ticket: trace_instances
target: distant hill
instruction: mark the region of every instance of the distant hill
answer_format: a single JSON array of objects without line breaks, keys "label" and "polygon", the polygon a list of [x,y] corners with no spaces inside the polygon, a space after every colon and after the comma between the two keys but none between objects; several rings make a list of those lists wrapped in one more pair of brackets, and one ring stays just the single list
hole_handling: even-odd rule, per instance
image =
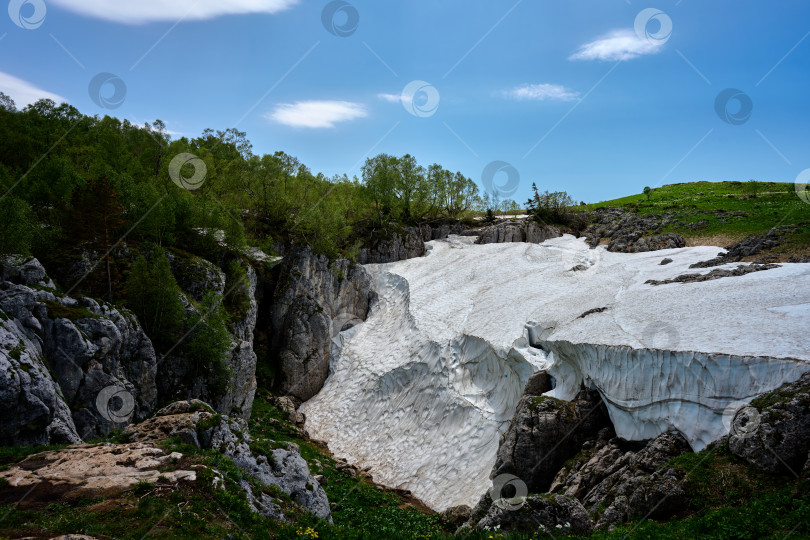
[{"label": "distant hill", "polygon": [[687,241],[687,245],[717,245],[723,247],[739,241],[752,234],[763,234],[775,227],[790,226],[782,236],[782,244],[771,251],[784,257],[810,254],[810,204],[804,202],[796,193],[794,184],[751,181],[703,182],[670,184],[655,188],[648,196],[642,193],[608,201],[575,207],[576,211],[591,211],[603,208],[619,208],[641,215],[668,215],[671,219],[669,225],[661,231],[681,234]]}]

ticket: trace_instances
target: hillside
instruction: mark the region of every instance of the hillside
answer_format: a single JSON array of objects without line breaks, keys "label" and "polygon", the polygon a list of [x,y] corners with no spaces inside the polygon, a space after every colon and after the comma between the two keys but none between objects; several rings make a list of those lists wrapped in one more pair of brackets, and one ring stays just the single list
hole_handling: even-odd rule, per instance
[{"label": "hillside", "polygon": [[780,246],[765,250],[758,258],[769,255],[780,261],[786,261],[793,257],[807,257],[810,252],[810,206],[797,196],[794,184],[784,183],[731,181],[727,182],[698,182],[669,184],[652,190],[649,197],[642,193],[612,200],[575,207],[575,212],[589,212],[604,209],[621,209],[644,217],[659,216],[670,218],[670,223],[661,229],[660,233],[677,233],[684,237],[688,246],[709,245],[727,247],[742,240],[751,235],[762,235],[774,228],[784,227]]}]

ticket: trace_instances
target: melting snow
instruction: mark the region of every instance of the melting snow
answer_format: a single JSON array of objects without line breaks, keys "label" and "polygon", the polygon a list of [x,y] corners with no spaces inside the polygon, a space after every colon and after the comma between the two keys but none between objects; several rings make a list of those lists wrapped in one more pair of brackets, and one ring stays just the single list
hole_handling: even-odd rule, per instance
[{"label": "melting snow", "polygon": [[[329,379],[320,393],[302,406],[311,436],[326,441],[333,453],[369,470],[377,482],[410,490],[437,511],[459,504],[474,505],[489,486],[500,435],[507,427],[530,374],[548,368],[557,384],[551,395],[570,400],[582,383],[600,390],[619,435],[629,439],[646,439],[670,429],[680,430],[697,450],[727,432],[727,415],[742,403],[810,370],[807,328],[810,299],[810,264],[785,264],[780,268],[712,281],[651,286],[643,283],[695,272],[688,265],[717,256],[718,247],[696,247],[635,254],[608,253],[603,246],[593,250],[571,235],[538,244],[472,244],[473,237],[453,237],[429,243],[428,256],[384,265],[369,265],[380,297],[366,322],[340,334],[334,341]],[[674,259],[670,265],[658,265],[665,256]],[[607,309],[581,317],[587,311],[599,308]]]}]

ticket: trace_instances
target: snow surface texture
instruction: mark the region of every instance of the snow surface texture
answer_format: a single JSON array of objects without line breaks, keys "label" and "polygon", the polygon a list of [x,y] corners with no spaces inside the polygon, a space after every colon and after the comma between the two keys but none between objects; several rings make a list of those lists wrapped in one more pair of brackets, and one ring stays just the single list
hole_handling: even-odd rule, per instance
[{"label": "snow surface texture", "polygon": [[[326,441],[334,454],[370,471],[378,483],[409,490],[437,511],[461,504],[473,506],[488,488],[501,433],[507,429],[528,378],[537,369],[548,369],[557,384],[549,395],[570,400],[583,383],[600,391],[619,436],[629,439],[648,439],[673,428],[681,432],[697,450],[728,432],[729,420],[741,403],[810,371],[810,354],[806,334],[810,289],[810,264],[784,264],[781,268],[710,281],[653,286],[643,283],[695,272],[688,265],[717,256],[719,247],[695,247],[634,254],[607,252],[603,246],[591,251],[583,241],[567,236],[536,244],[472,245],[472,236],[431,242],[426,257],[367,267],[373,274],[379,298],[366,322],[339,334],[333,341],[330,376],[321,392],[301,407],[311,436]],[[665,256],[674,259],[670,265],[658,265]],[[599,308],[607,309],[581,317],[587,311]]]}]

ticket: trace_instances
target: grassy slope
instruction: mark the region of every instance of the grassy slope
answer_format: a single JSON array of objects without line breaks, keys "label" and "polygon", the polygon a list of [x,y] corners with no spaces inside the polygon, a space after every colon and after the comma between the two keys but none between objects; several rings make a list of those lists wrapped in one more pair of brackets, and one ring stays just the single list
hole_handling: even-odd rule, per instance
[{"label": "grassy slope", "polygon": [[[340,472],[326,449],[303,438],[263,396],[257,396],[250,428],[257,448],[274,446],[269,440],[296,442],[314,474],[322,474],[329,480],[325,488],[332,505],[334,525],[330,525],[296,509],[285,497],[274,490],[267,490],[280,497],[291,524],[283,525],[250,513],[236,484],[240,478],[254,481],[217,452],[203,451],[169,440],[166,449],[181,451],[186,456],[175,466],[186,469],[197,463],[221,470],[227,480],[227,490],[211,489],[212,474],[202,471],[196,483],[183,483],[179,486],[143,484],[121,494],[60,501],[47,498],[47,490],[31,492],[18,508],[2,493],[9,488],[0,485],[0,538],[50,538],[59,534],[82,533],[102,538],[247,538],[449,539],[453,536],[438,516],[411,499],[373,484],[369,480]],[[643,519],[608,532],[597,532],[594,539],[646,538],[695,538],[738,539],[810,537],[810,496],[805,481],[790,477],[768,476],[757,473],[729,454],[726,447],[719,445],[702,452],[685,454],[669,464],[687,474],[685,485],[691,505],[676,519],[663,523]],[[15,448],[0,450],[0,468],[18,461],[37,449]],[[545,538],[549,535],[505,535],[480,531],[467,539],[503,538],[520,539]],[[562,531],[555,531],[555,538],[566,538]]]},{"label": "grassy slope", "polygon": [[[587,211],[599,208],[624,208],[640,215],[673,213],[676,218],[685,224],[667,227],[663,232],[675,232],[684,236],[689,245],[718,245],[725,247],[752,234],[762,234],[774,227],[784,225],[810,224],[810,204],[804,203],[796,194],[794,184],[758,182],[755,186],[748,182],[698,182],[666,185],[653,191],[649,200],[643,193],[599,203],[576,207],[577,211]],[[773,251],[786,255],[810,255],[810,227],[805,226],[786,237],[786,242]],[[687,228],[687,224],[707,221],[707,225],[696,228]],[[742,213],[737,215],[718,216],[717,210]]]}]

